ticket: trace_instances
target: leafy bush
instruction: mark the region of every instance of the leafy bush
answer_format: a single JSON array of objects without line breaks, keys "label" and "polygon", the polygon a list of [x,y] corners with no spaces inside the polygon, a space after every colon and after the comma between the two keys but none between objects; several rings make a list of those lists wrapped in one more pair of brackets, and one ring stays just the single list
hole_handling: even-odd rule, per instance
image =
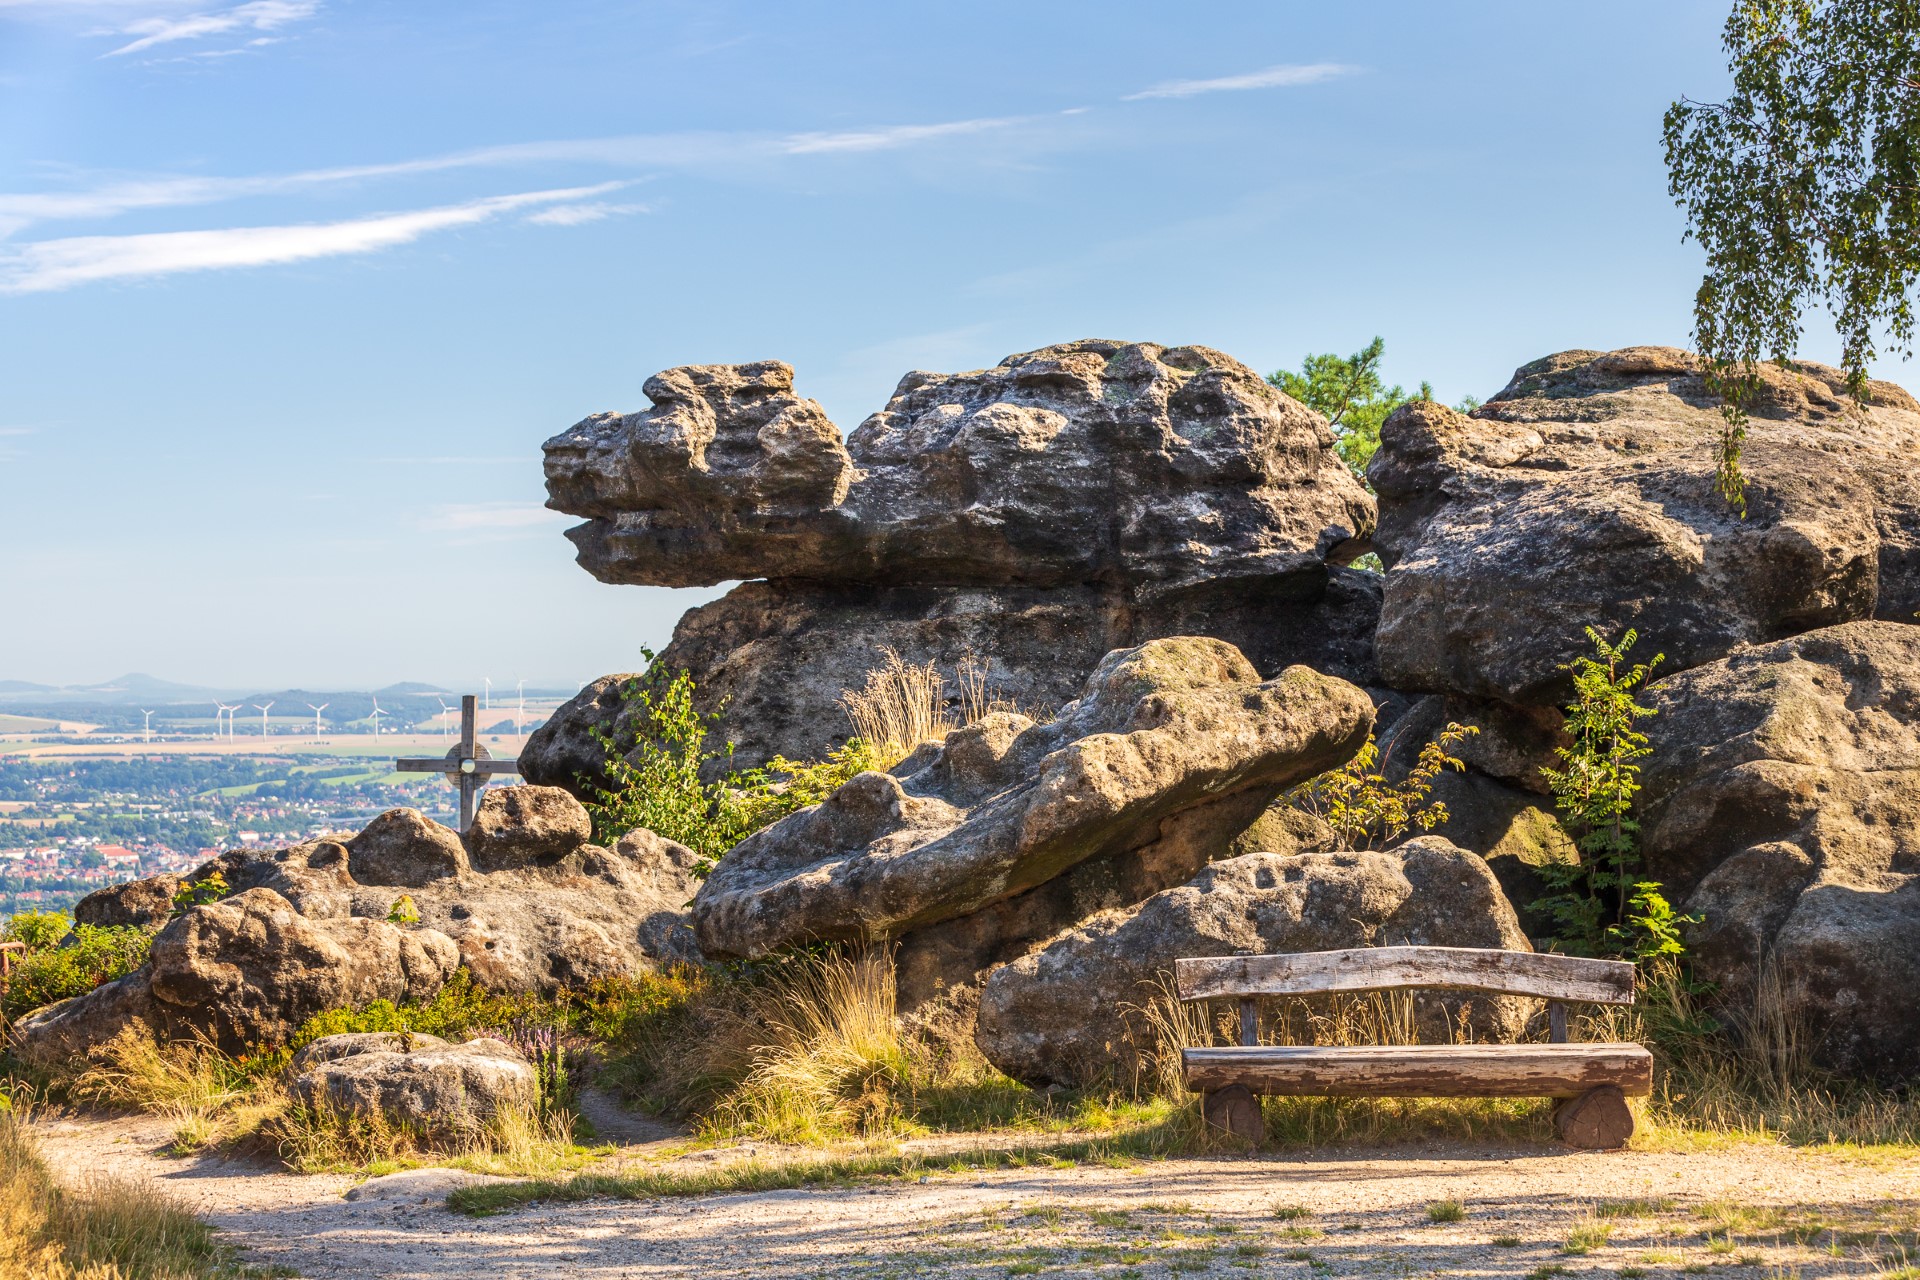
[{"label": "leafy bush", "polygon": [[16,916],[8,923],[4,940],[26,943],[25,952],[15,952],[6,977],[0,980],[0,1012],[8,1021],[50,1003],[80,995],[136,969],[147,960],[152,936],[136,926],[71,926],[71,918],[60,912],[35,912]]},{"label": "leafy bush", "polygon": [[1627,656],[1639,637],[1629,628],[1617,644],[1609,644],[1593,627],[1585,629],[1598,657],[1580,657],[1571,666],[1576,698],[1566,709],[1565,727],[1572,744],[1555,751],[1564,767],[1543,769],[1565,824],[1577,839],[1578,861],[1545,864],[1537,868],[1550,893],[1531,905],[1555,921],[1554,944],[1582,955],[1629,953],[1643,960],[1677,955],[1683,950],[1679,929],[1690,920],[1675,913],[1660,892],[1660,883],[1637,878],[1639,825],[1631,813],[1639,789],[1640,760],[1651,753],[1647,737],[1634,726],[1657,712],[1634,699],[1665,655],[1658,655],[1650,662],[1627,665]]},{"label": "leafy bush", "polygon": [[1463,769],[1462,761],[1446,752],[1449,747],[1479,732],[1478,728],[1449,723],[1436,738],[1423,746],[1416,763],[1401,783],[1392,783],[1375,770],[1379,763],[1379,750],[1373,735],[1347,765],[1320,775],[1291,789],[1285,797],[1294,807],[1323,820],[1333,831],[1339,848],[1349,850],[1386,848],[1411,827],[1427,832],[1447,821],[1450,815],[1444,803],[1427,799],[1443,768]]},{"label": "leafy bush", "polygon": [[[884,761],[859,737],[815,763],[777,757],[761,768],[739,771],[712,767],[732,759],[733,743],[718,751],[708,745],[718,717],[699,713],[693,702],[695,685],[687,671],[667,672],[648,653],[648,671],[627,684],[622,696],[633,731],[624,741],[598,724],[590,730],[605,752],[604,784],[583,777],[596,842],[609,843],[640,827],[689,847],[701,856],[701,873],[745,836],[803,807],[814,804],[861,771],[884,767]],[[719,772],[710,782],[701,775]]]}]

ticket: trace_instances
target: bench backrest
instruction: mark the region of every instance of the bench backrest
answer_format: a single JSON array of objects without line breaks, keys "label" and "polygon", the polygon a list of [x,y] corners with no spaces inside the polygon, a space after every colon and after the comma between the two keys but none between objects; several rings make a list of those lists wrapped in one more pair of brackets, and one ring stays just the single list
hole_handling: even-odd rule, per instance
[{"label": "bench backrest", "polygon": [[1430,946],[1393,946],[1385,947],[1176,960],[1176,985],[1182,1001],[1267,995],[1301,995],[1410,988],[1452,988],[1566,1001],[1630,1005],[1634,999],[1634,965],[1629,962],[1580,958],[1547,953]]}]

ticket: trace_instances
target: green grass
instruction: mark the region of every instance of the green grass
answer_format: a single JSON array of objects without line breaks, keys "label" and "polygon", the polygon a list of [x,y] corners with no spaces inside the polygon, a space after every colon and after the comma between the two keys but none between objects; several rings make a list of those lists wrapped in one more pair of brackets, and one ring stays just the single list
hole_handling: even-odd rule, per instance
[{"label": "green grass", "polygon": [[1519,1247],[1522,1243],[1520,1236],[1509,1234],[1503,1234],[1492,1239],[1491,1243],[1494,1247],[1505,1248]]},{"label": "green grass", "polygon": [[1674,1202],[1667,1197],[1654,1198],[1632,1198],[1612,1200],[1599,1200],[1593,1207],[1594,1215],[1603,1218],[1639,1218],[1656,1216],[1674,1211]]},{"label": "green grass", "polygon": [[1562,1252],[1570,1255],[1583,1256],[1605,1245],[1610,1238],[1613,1228],[1611,1224],[1597,1219],[1590,1219],[1576,1225],[1570,1232],[1562,1247]]},{"label": "green grass", "polygon": [[1272,1216],[1277,1219],[1288,1221],[1300,1219],[1311,1216],[1311,1210],[1304,1206],[1296,1204],[1276,1202],[1272,1209]]},{"label": "green grass", "polygon": [[1467,1216],[1464,1205],[1458,1199],[1448,1199],[1429,1203],[1426,1207],[1426,1215],[1429,1222],[1436,1223],[1453,1223],[1462,1221]]}]

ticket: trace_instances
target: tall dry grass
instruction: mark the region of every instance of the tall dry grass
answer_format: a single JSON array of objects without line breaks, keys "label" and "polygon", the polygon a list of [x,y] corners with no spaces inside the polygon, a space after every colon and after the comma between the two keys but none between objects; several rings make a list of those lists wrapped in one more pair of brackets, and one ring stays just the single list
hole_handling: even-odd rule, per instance
[{"label": "tall dry grass", "polygon": [[0,1111],[0,1280],[198,1280],[226,1269],[230,1253],[216,1242],[212,1229],[167,1195],[143,1184],[97,1175],[70,1186],[56,1185],[17,1110]]},{"label": "tall dry grass", "polygon": [[1715,1004],[1709,991],[1690,981],[1678,965],[1667,961],[1644,970],[1634,1006],[1592,1008],[1574,1021],[1580,1038],[1630,1040],[1646,1044],[1655,1057],[1654,1091],[1645,1108],[1656,1137],[1684,1141],[1731,1137],[1783,1142],[1792,1145],[1871,1145],[1920,1143],[1920,1092],[1840,1077],[1817,1065],[1818,1032],[1788,1001],[1784,976],[1773,965],[1764,965],[1749,999],[1730,1009]]},{"label": "tall dry grass", "polygon": [[888,768],[907,756],[922,743],[941,740],[961,724],[948,711],[944,679],[934,662],[917,665],[907,664],[894,649],[882,648],[883,665],[869,672],[862,689],[843,691],[840,700],[858,736],[869,745]]}]

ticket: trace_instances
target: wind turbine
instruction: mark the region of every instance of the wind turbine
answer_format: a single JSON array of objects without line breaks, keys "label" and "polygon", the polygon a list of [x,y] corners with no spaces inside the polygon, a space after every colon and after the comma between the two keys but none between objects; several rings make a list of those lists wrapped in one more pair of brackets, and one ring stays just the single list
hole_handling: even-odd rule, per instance
[{"label": "wind turbine", "polygon": [[372,697],[372,707],[371,718],[373,726],[373,733],[377,737],[379,730],[378,720],[382,710],[378,707],[377,697]]},{"label": "wind turbine", "polygon": [[524,679],[517,681],[518,705],[515,720],[515,735],[520,737],[524,715]]},{"label": "wind turbine", "polygon": [[146,718],[143,730],[144,741],[150,745],[151,739],[151,718],[153,711],[143,709],[143,714]]},{"label": "wind turbine", "polygon": [[219,714],[226,713],[228,720],[228,730],[227,735],[230,741],[232,740],[232,724],[233,720],[232,713],[238,709],[238,704],[231,706],[216,703],[217,710],[216,719],[216,740],[220,736],[219,721]]},{"label": "wind turbine", "polygon": [[443,736],[451,736],[450,726],[451,722],[448,718],[450,708],[443,698],[436,695],[436,701],[440,702]]},{"label": "wind turbine", "polygon": [[490,678],[483,678],[484,689],[483,692],[483,709],[490,710],[490,692],[491,682]]},{"label": "wind turbine", "polygon": [[257,704],[249,704],[262,712],[262,734],[263,740],[269,733],[268,711],[275,702],[271,701],[265,705]]},{"label": "wind turbine", "polygon": [[305,704],[315,713],[315,734],[317,740],[323,736],[322,724],[320,713],[331,704]]}]

